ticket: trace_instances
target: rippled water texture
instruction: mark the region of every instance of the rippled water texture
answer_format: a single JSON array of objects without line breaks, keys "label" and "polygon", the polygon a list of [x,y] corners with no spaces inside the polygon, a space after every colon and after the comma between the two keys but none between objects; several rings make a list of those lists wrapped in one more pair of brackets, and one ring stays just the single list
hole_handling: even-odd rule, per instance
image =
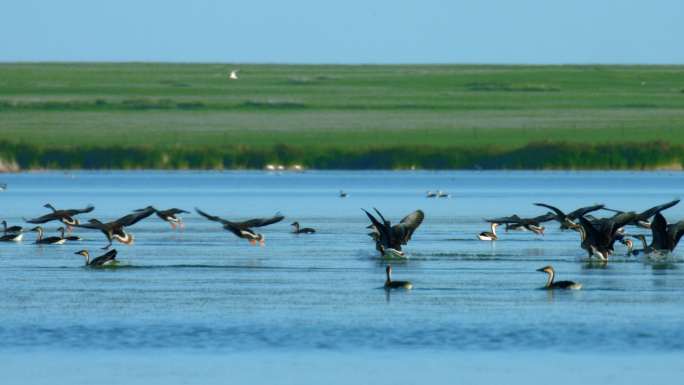
[{"label": "rippled water texture", "polygon": [[[23,220],[47,214],[46,202],[59,209],[95,206],[94,212],[79,217],[109,222],[150,204],[160,209],[176,207],[192,212],[181,215],[186,228],[174,229],[154,215],[127,229],[135,236],[135,247],[116,244],[119,267],[85,269],[78,250],[85,249],[98,256],[107,242],[99,231],[73,228],[85,241],[60,245],[33,245],[37,233],[27,233],[22,243],[0,244],[0,370],[16,383],[116,383],[93,368],[111,363],[106,372],[125,382],[204,383],[232,378],[244,382],[363,383],[375,378],[431,383],[494,381],[541,383],[556,375],[558,383],[598,380],[635,383],[645,379],[679,380],[684,349],[684,257],[682,252],[657,258],[625,258],[626,247],[618,244],[614,258],[608,264],[587,261],[577,232],[559,230],[557,222],[548,222],[546,236],[498,228],[499,242],[480,242],[475,235],[490,228],[481,218],[513,215],[532,218],[548,211],[531,203],[547,203],[567,211],[601,202],[614,209],[642,211],[680,196],[684,188],[682,174],[662,172],[283,172],[103,172],[74,174],[74,179],[59,173],[1,175],[9,189],[0,192],[1,219],[30,228]],[[392,223],[419,208],[427,217],[405,249],[407,260],[381,260],[365,227],[370,223],[362,210],[376,208]],[[195,213],[194,208],[237,221],[283,213],[286,220],[263,229],[266,247],[252,246]],[[535,270],[548,265],[556,269],[557,279],[584,283],[580,291],[543,291],[548,276]],[[386,292],[383,288],[385,266],[392,265],[394,279],[412,281],[415,290]],[[663,212],[670,222],[684,219],[683,203]],[[315,235],[293,235],[292,221],[317,230]],[[452,194],[450,199],[426,199],[427,189]],[[43,225],[48,235],[56,235],[57,221]],[[629,234],[650,234],[649,230],[627,227]],[[339,189],[351,195],[340,199]],[[605,210],[595,216],[610,216]]]}]

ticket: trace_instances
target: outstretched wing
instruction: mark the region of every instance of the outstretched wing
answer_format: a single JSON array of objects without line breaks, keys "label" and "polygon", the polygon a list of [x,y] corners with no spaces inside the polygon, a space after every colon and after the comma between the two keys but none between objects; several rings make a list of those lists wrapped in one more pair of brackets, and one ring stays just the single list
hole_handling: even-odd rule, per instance
[{"label": "outstretched wing", "polygon": [[595,246],[597,245],[597,239],[599,239],[600,235],[599,231],[584,217],[579,217],[580,224],[584,230],[586,239],[585,238],[585,242],[590,245]]},{"label": "outstretched wing", "polygon": [[76,227],[89,229],[93,229],[105,231],[109,231],[110,230],[107,226],[96,219],[91,219],[88,223],[75,225]]},{"label": "outstretched wing", "polygon": [[84,209],[75,209],[63,210],[65,211],[71,216],[84,213],[88,213],[94,210],[94,206],[90,205]]},{"label": "outstretched wing", "polygon": [[513,217],[504,217],[491,219],[487,219],[483,218],[483,220],[487,222],[494,223],[504,224],[513,223],[522,224],[522,220],[519,217],[515,216]]},{"label": "outstretched wing", "polygon": [[219,217],[210,215],[204,212],[197,208],[194,209],[201,215],[212,221],[220,222],[221,223],[225,225],[233,225],[233,223],[224,219],[220,218]]},{"label": "outstretched wing", "polygon": [[596,211],[604,208],[603,204],[599,205],[597,205],[580,208],[572,212],[567,215],[571,219],[575,219],[580,216],[584,216],[586,214],[590,212]]},{"label": "outstretched wing", "polygon": [[59,215],[57,215],[53,213],[52,213],[40,217],[29,220],[24,220],[28,223],[40,224],[55,220],[59,220],[60,219]]},{"label": "outstretched wing", "polygon": [[533,218],[532,219],[539,222],[540,223],[547,222],[551,220],[554,220],[555,218],[554,214],[549,212],[549,213]]},{"label": "outstretched wing", "polygon": [[661,213],[657,212],[653,221],[651,225],[651,229],[653,237],[651,246],[656,250],[663,250],[668,249],[668,238],[667,223],[665,219]]},{"label": "outstretched wing", "polygon": [[545,207],[550,209],[554,211],[560,218],[564,219],[566,215],[560,210],[557,208],[553,206],[541,203],[534,203],[534,205]]},{"label": "outstretched wing", "polygon": [[669,246],[671,246],[670,251],[673,251],[676,246],[681,238],[684,234],[684,220],[671,225],[669,226],[668,232]]},{"label": "outstretched wing", "polygon": [[240,223],[235,224],[239,226],[252,227],[261,227],[273,224],[282,221],[285,217],[279,212],[272,217],[266,218],[254,219]]},{"label": "outstretched wing", "polygon": [[169,215],[173,215],[183,213],[187,213],[189,214],[190,212],[183,210],[175,208],[173,208],[168,210],[162,211],[161,212],[166,214]]},{"label": "outstretched wing", "polygon": [[421,210],[417,210],[402,219],[398,225],[392,226],[391,230],[392,236],[398,239],[400,243],[405,245],[410,240],[413,233],[420,225],[424,219],[424,214]]},{"label": "outstretched wing", "polygon": [[138,222],[143,219],[148,217],[157,210],[150,206],[146,208],[138,210],[134,213],[130,214],[118,219],[115,221],[122,226],[130,226]]},{"label": "outstretched wing", "polygon": [[647,210],[640,214],[641,217],[645,217],[647,219],[651,217],[657,213],[661,211],[671,207],[679,203],[680,199],[679,198],[670,202],[657,206],[651,208]]}]

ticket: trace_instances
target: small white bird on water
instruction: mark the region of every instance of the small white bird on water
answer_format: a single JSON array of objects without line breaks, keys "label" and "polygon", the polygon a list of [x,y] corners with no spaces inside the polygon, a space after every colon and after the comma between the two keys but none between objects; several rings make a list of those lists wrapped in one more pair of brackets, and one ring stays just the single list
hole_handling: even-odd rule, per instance
[{"label": "small white bird on water", "polygon": [[233,79],[238,79],[237,75],[236,74],[241,70],[237,69],[239,70],[235,70],[231,71],[230,77],[228,78]]}]

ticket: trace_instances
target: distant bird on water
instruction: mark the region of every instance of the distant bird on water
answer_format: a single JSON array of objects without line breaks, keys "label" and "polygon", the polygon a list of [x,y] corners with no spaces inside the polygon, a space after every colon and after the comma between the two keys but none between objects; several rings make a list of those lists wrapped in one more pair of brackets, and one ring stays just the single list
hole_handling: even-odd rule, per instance
[{"label": "distant bird on water", "polygon": [[231,73],[229,77],[231,79],[238,79],[237,74],[240,70],[238,69],[239,70],[235,70],[231,71]]},{"label": "distant bird on water", "polygon": [[387,265],[386,269],[387,279],[384,285],[385,290],[386,289],[412,289],[412,283],[411,283],[407,281],[392,281],[391,278],[391,267]]},{"label": "distant bird on water", "polygon": [[7,225],[6,221],[2,221],[3,228],[3,232],[8,233],[17,233],[22,232],[24,231],[22,227],[18,226],[15,226],[7,227]]},{"label": "distant bird on water", "polygon": [[314,229],[310,228],[304,228],[300,229],[299,224],[298,222],[294,222],[290,225],[292,226],[296,226],[296,229],[294,233],[299,234],[305,233],[306,234],[314,234],[316,231]]},{"label": "distant bird on water", "polygon": [[546,267],[536,270],[540,272],[545,272],[549,274],[549,280],[545,286],[541,288],[544,289],[550,290],[554,289],[565,289],[578,290],[582,287],[582,283],[575,283],[571,281],[562,281],[554,282],[555,272],[551,266],[546,266]]},{"label": "distant bird on water", "polygon": [[347,198],[345,197],[349,197],[349,195],[348,194],[343,192],[343,190],[340,190],[340,197]]}]

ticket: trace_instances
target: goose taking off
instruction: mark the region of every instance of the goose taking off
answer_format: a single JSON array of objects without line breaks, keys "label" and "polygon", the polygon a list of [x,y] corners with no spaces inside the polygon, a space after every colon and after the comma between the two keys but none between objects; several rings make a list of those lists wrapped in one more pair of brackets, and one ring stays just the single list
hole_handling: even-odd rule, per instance
[{"label": "goose taking off", "polygon": [[491,223],[491,232],[482,232],[479,236],[478,234],[477,238],[483,241],[494,240],[498,240],[497,236],[495,232],[495,227],[500,225],[497,223]]},{"label": "goose taking off", "polygon": [[682,221],[668,225],[666,220],[662,214],[658,212],[655,215],[651,228],[653,236],[653,239],[651,244],[647,246],[643,235],[639,235],[635,237],[643,241],[644,246],[644,250],[650,251],[666,251],[673,252],[684,233],[684,221]]},{"label": "goose taking off", "polygon": [[40,227],[36,227],[28,231],[35,231],[39,232],[39,235],[35,242],[37,244],[52,244],[59,245],[64,244],[67,238],[52,236],[54,237],[50,237],[42,238],[43,234],[43,229]]},{"label": "goose taking off", "polygon": [[[641,213],[636,215],[633,221],[629,223],[629,224],[649,229],[651,228],[651,224],[648,220],[656,214],[679,203],[681,199],[676,199],[672,201],[658,206],[655,206]],[[604,209],[606,210],[613,211],[619,214],[625,213],[622,211],[615,210],[609,209]]]},{"label": "goose taking off", "polygon": [[390,289],[412,289],[412,283],[405,281],[392,281],[391,278],[391,267],[387,265],[386,269],[387,279],[384,285],[384,288],[389,290]]},{"label": "goose taking off", "polygon": [[133,241],[133,235],[125,232],[124,227],[131,226],[143,219],[148,217],[156,211],[153,207],[149,206],[148,208],[141,210],[137,210],[132,214],[127,215],[112,222],[107,223],[103,223],[96,219],[90,219],[89,224],[77,225],[77,227],[100,230],[108,239],[109,243],[103,250],[107,250],[111,246],[114,239],[120,243],[134,246]]},{"label": "goose taking off", "polygon": [[588,213],[601,209],[605,206],[603,205],[598,205],[580,208],[566,215],[559,209],[553,206],[541,203],[535,203],[535,205],[548,208],[554,211],[556,215],[552,217],[561,224],[561,229],[565,229],[574,227],[579,225],[575,221],[578,217],[583,216]]},{"label": "goose taking off", "polygon": [[2,222],[3,228],[3,232],[6,233],[17,233],[24,232],[23,228],[19,226],[12,226],[8,228],[7,225],[6,221],[3,220]]},{"label": "goose taking off", "polygon": [[546,267],[536,270],[540,272],[545,272],[550,275],[549,280],[545,286],[540,289],[554,290],[555,289],[567,289],[578,290],[582,287],[582,283],[575,283],[571,281],[563,281],[553,282],[555,273],[551,266],[546,266]]},{"label": "goose taking off", "polygon": [[253,246],[258,241],[261,246],[265,246],[263,241],[264,237],[263,234],[256,234],[250,227],[262,227],[282,221],[285,217],[279,213],[272,217],[268,218],[253,219],[245,222],[231,222],[216,216],[212,216],[196,208],[195,209],[198,213],[210,220],[222,223],[224,229],[231,232],[240,238],[247,239]]},{"label": "goose taking off", "polygon": [[636,214],[632,212],[621,214],[603,221],[598,228],[593,225],[584,217],[579,217],[580,222],[580,226],[573,228],[581,233],[581,247],[588,252],[590,260],[592,256],[596,256],[602,260],[608,260],[608,256],[613,253],[613,246],[617,238],[617,230],[633,220]]},{"label": "goose taking off", "polygon": [[[175,222],[182,228],[185,226],[182,224],[182,218],[174,215],[184,213],[191,214],[188,211],[182,210],[176,208],[172,208],[167,210],[161,211],[155,209],[156,215],[163,220],[167,221],[171,224],[174,229],[176,228]],[[137,212],[147,210],[147,209],[141,209],[135,211]]]},{"label": "goose taking off", "polygon": [[94,206],[89,206],[83,209],[55,210],[50,204],[46,204],[44,207],[52,209],[53,213],[45,215],[41,217],[25,221],[29,223],[39,224],[46,223],[54,220],[58,220],[65,224],[68,232],[72,230],[70,226],[76,226],[80,224],[79,220],[72,217],[78,214],[88,213],[94,210]]},{"label": "goose taking off", "polygon": [[376,244],[376,249],[380,252],[383,257],[404,257],[401,245],[406,245],[413,233],[420,225],[424,219],[424,214],[421,210],[417,210],[403,218],[399,224],[392,226],[385,219],[380,212],[376,209],[375,210],[382,220],[381,224],[373,215],[362,209],[367,215],[374,226],[378,234]]},{"label": "goose taking off", "polygon": [[300,229],[299,224],[298,222],[294,222],[290,225],[292,226],[296,226],[296,228],[294,233],[299,234],[305,233],[306,234],[314,234],[316,231],[314,229],[310,228],[304,228]]},{"label": "goose taking off", "polygon": [[113,249],[105,254],[96,258],[89,262],[89,255],[88,251],[84,250],[79,251],[74,254],[83,255],[85,258],[85,266],[101,266],[106,264],[109,265],[114,264],[118,264],[118,261],[115,260],[117,254],[117,250]]},{"label": "goose taking off", "polygon": [[547,228],[540,224],[554,219],[554,214],[549,212],[547,214],[533,218],[520,218],[516,216],[491,219],[484,219],[484,221],[489,222],[501,224],[507,224],[511,223],[516,224],[525,228],[525,229],[533,231],[537,235],[545,235],[544,232]]}]

